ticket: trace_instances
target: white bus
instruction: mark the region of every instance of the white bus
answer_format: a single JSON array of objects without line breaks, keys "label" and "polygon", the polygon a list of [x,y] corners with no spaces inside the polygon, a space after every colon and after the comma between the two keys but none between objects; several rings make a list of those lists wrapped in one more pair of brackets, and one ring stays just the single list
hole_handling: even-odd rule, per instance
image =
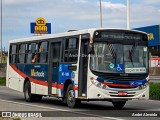
[{"label": "white bus", "polygon": [[9,58],[7,66],[7,87],[23,92],[26,102],[41,101],[42,96],[53,96],[58,98],[62,98],[63,102],[67,103],[68,107],[76,107],[82,101],[90,101],[95,100],[110,101],[115,108],[122,108],[125,104],[127,100],[136,99],[149,99],[149,79],[148,75],[149,71],[148,58],[148,38],[147,34],[139,31],[120,29],[89,29],[83,30],[50,35],[19,39],[10,41],[9,50]]}]

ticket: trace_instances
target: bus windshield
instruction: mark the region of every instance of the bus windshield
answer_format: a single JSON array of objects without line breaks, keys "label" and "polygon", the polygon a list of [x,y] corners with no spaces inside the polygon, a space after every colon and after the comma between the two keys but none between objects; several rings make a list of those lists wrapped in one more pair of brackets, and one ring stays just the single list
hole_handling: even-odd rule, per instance
[{"label": "bus windshield", "polygon": [[126,45],[120,44],[116,44],[98,43],[94,43],[94,52],[91,56],[91,69],[94,71],[106,73],[147,73],[148,69],[148,53],[147,46],[139,45],[135,44]]}]

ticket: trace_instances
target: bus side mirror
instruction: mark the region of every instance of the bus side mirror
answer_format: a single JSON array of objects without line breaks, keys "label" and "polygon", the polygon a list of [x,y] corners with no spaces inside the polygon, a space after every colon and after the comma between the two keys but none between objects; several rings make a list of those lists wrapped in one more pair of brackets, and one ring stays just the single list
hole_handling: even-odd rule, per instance
[{"label": "bus side mirror", "polygon": [[88,54],[92,53],[93,49],[93,43],[89,43],[88,48]]}]

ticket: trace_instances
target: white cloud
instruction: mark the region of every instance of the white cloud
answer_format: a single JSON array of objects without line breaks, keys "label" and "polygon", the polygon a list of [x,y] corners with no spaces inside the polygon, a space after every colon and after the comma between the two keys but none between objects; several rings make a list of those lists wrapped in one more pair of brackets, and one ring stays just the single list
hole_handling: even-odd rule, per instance
[{"label": "white cloud", "polygon": [[89,1],[86,0],[73,0],[76,2],[85,3]]},{"label": "white cloud", "polygon": [[27,3],[40,2],[45,0],[4,0],[3,3],[6,4],[17,4],[15,5],[20,4],[26,4]]},{"label": "white cloud", "polygon": [[124,4],[118,3],[104,2],[102,2],[102,7],[106,8],[117,9],[125,9],[126,7]]},{"label": "white cloud", "polygon": [[154,5],[160,4],[160,1],[158,0],[145,0],[146,3],[151,5],[155,4]]},{"label": "white cloud", "polygon": [[[33,36],[29,33],[30,31],[30,22],[34,22],[37,18],[41,16],[46,18],[47,22],[52,22],[52,33],[63,32],[69,29],[81,29],[95,27],[100,27],[99,10],[99,0],[3,0],[4,5],[3,6],[3,23],[4,41],[7,41],[9,39],[29,36]],[[160,15],[160,10],[156,3],[156,2],[160,0],[143,0],[137,4],[132,1],[131,8],[131,27],[133,28],[142,26],[155,24],[159,23]],[[103,27],[126,28],[126,5],[122,3],[116,3],[115,4],[116,0],[109,0],[107,1],[103,0],[102,4],[103,22]]]}]

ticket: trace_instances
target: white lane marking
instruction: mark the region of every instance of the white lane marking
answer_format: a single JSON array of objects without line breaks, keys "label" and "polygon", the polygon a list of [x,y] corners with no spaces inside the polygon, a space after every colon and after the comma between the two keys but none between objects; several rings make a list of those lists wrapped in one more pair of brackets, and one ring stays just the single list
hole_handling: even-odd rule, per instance
[{"label": "white lane marking", "polygon": [[117,118],[111,117],[107,117],[93,114],[89,114],[81,112],[77,112],[69,110],[60,109],[58,108],[54,108],[42,106],[30,104],[16,102],[5,100],[0,99],[0,101],[4,102],[17,104],[22,105],[34,107],[37,107],[47,109],[61,111],[65,112],[69,112],[77,114],[85,115],[93,117],[99,117],[112,120],[126,120],[124,119]]},{"label": "white lane marking", "polygon": [[17,104],[22,105],[28,106],[37,107],[41,108],[54,110],[61,111],[68,111],[70,110],[65,110],[57,108],[54,108],[42,106],[30,104],[24,103],[15,102],[11,101],[5,100],[0,99],[0,101],[4,102]]}]

